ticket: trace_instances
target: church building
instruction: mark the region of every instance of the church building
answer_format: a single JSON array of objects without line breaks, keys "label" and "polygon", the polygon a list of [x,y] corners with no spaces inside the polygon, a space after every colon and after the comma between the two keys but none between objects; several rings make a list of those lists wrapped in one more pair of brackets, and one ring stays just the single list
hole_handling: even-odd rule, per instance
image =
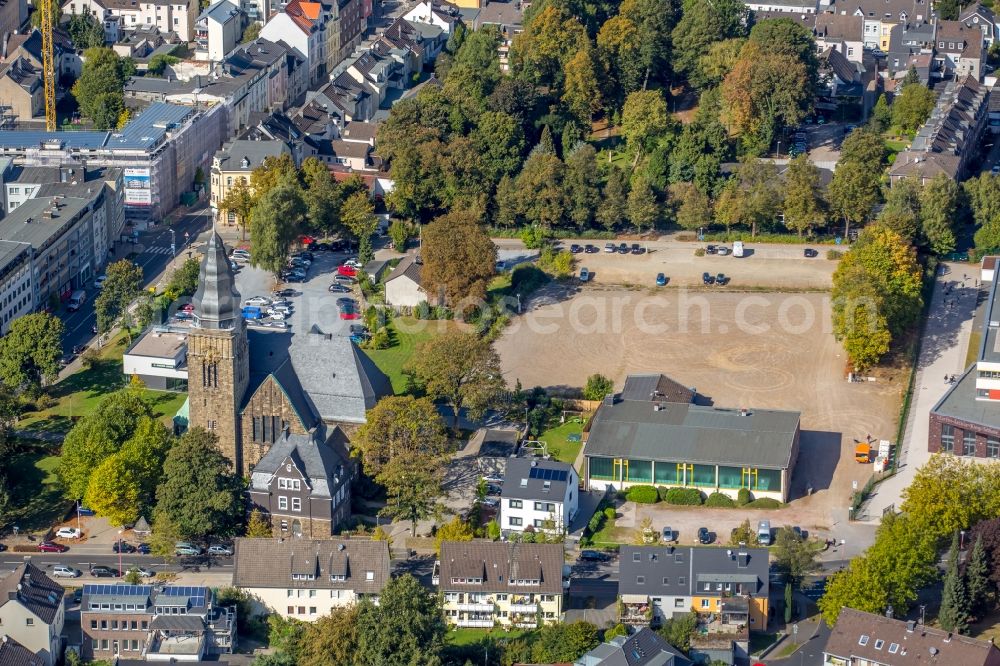
[{"label": "church building", "polygon": [[242,316],[241,300],[222,238],[213,232],[202,261],[199,286],[193,300],[193,324],[187,337],[188,393],[188,427],[202,427],[218,436],[220,448],[242,475],[249,478],[250,505],[269,516],[276,535],[315,538],[330,538],[338,524],[351,517],[350,485],[356,470],[349,453],[349,435],[365,421],[365,413],[383,396],[392,393],[388,379],[346,335],[329,333],[312,324],[305,332],[249,328]]}]

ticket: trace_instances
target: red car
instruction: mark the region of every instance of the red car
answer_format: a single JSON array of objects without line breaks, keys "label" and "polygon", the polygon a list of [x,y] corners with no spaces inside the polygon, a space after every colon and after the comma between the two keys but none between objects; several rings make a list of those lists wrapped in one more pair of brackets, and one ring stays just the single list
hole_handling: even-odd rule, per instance
[{"label": "red car", "polygon": [[52,552],[59,553],[66,552],[69,547],[58,544],[46,541],[38,543],[38,550],[41,552]]},{"label": "red car", "polygon": [[299,241],[304,245],[310,245],[315,242],[315,238],[307,235],[302,235],[304,236],[300,236]]},{"label": "red car", "polygon": [[192,312],[194,311],[194,307],[192,303],[187,303],[180,308],[181,311],[186,312]]},{"label": "red car", "polygon": [[357,276],[358,269],[354,267],[346,265],[342,265],[337,268],[338,275],[340,275],[353,278]]},{"label": "red car", "polygon": [[340,315],[341,320],[355,320],[360,318],[360,314],[356,310],[347,308],[341,310]]}]

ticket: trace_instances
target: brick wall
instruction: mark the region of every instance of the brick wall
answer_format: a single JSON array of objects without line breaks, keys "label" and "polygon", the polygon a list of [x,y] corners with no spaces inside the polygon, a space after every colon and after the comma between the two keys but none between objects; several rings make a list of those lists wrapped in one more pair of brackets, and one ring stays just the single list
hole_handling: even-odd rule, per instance
[{"label": "brick wall", "polygon": [[966,422],[955,418],[937,414],[932,412],[929,417],[928,450],[932,453],[942,452],[941,443],[942,426],[951,425],[954,429],[954,451],[957,455],[961,455],[963,451],[963,440],[966,430],[976,431],[975,457],[988,457],[987,438],[994,437],[1000,440],[1000,428]]}]

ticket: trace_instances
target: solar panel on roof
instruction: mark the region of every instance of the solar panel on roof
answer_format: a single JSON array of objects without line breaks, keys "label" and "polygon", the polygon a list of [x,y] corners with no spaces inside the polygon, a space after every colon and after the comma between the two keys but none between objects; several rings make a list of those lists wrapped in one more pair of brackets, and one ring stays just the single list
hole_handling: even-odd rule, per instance
[{"label": "solar panel on roof", "polygon": [[568,475],[565,470],[560,470],[534,467],[530,469],[529,476],[531,478],[552,481],[566,482]]}]

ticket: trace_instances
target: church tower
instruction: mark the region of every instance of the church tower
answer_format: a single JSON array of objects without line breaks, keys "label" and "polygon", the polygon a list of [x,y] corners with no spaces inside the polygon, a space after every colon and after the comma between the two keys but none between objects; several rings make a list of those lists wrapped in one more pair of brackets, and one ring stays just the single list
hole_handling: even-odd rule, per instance
[{"label": "church tower", "polygon": [[214,230],[200,267],[199,285],[194,297],[193,324],[188,335],[187,363],[188,367],[189,427],[202,427],[217,435],[221,450],[232,462],[237,474],[242,471],[242,442],[239,413],[249,379],[249,355],[246,325],[241,312],[241,297],[235,286],[235,278],[221,238]]}]

